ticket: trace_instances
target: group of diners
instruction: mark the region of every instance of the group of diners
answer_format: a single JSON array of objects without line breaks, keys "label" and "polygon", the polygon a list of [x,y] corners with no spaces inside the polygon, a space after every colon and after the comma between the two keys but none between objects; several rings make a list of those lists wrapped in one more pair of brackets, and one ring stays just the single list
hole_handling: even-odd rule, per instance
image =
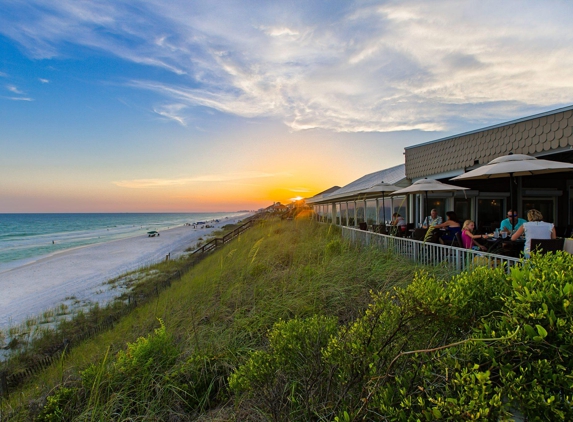
[{"label": "group of diners", "polygon": [[[453,244],[460,235],[462,247],[475,250],[487,251],[488,249],[482,241],[490,238],[489,234],[475,234],[475,221],[466,219],[463,224],[454,211],[446,211],[446,222],[439,216],[436,209],[432,209],[430,215],[423,219],[422,229],[443,229],[438,241],[443,244]],[[556,230],[552,223],[544,222],[542,213],[534,208],[527,212],[527,220],[518,217],[518,213],[512,209],[508,211],[507,218],[502,221],[498,230],[503,234],[503,238],[510,237],[511,241],[517,241],[521,238],[525,237],[524,248],[525,258],[530,256],[531,239],[556,239]],[[403,217],[398,213],[393,213],[391,225],[402,231],[406,230],[407,225]]]}]

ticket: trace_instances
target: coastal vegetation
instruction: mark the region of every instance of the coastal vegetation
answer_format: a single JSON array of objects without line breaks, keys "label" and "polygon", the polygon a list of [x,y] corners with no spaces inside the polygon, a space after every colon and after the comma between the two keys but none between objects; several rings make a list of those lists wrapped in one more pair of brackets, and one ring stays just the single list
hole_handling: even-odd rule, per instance
[{"label": "coastal vegetation", "polygon": [[2,417],[8,420],[272,420],[276,421],[303,420],[511,420],[520,413],[530,420],[571,420],[573,352],[572,335],[573,257],[567,254],[537,256],[509,273],[481,266],[468,273],[453,275],[447,267],[420,268],[398,256],[373,249],[356,247],[342,240],[338,228],[302,219],[286,220],[264,220],[231,243],[201,261],[151,301],[134,309],[112,328],[72,348],[67,355],[2,402]]}]

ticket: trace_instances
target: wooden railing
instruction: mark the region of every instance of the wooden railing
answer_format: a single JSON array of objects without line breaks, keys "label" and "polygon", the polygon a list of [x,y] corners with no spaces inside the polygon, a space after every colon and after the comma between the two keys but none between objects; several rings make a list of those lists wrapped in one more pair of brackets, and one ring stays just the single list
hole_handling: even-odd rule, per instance
[{"label": "wooden railing", "polygon": [[486,265],[492,267],[503,267],[509,272],[510,268],[520,262],[520,259],[511,257],[450,246],[391,236],[342,226],[342,237],[348,239],[352,242],[364,245],[371,245],[379,248],[383,250],[391,250],[416,262],[426,265],[436,265],[440,264],[449,266],[460,272],[469,270],[477,266]]},{"label": "wooden railing", "polygon": [[242,225],[220,238],[214,238],[191,253],[191,255],[207,253],[229,242],[241,234],[252,226],[256,220],[254,217]]}]

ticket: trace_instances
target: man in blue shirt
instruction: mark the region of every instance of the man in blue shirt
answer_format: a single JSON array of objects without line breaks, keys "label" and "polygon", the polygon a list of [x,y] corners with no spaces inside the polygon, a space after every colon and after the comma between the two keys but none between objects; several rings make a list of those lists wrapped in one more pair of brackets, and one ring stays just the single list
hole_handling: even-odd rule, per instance
[{"label": "man in blue shirt", "polygon": [[427,228],[431,227],[435,225],[442,224],[442,217],[438,216],[436,208],[431,210],[431,215],[426,217],[423,222],[422,226],[423,228]]},{"label": "man in blue shirt", "polygon": [[[521,227],[526,221],[525,219],[519,218],[517,213],[510,209],[507,214],[507,218],[502,221],[500,227],[500,231],[504,231],[510,233],[514,230],[514,231]],[[511,227],[513,223],[513,228]]]}]

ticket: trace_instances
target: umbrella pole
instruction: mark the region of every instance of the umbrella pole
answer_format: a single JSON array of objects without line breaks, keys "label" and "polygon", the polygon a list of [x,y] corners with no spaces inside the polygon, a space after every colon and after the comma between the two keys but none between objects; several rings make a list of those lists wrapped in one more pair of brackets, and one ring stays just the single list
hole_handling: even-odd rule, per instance
[{"label": "umbrella pole", "polygon": [[427,217],[428,199],[428,191],[426,191],[425,194],[424,212],[424,214],[422,218],[425,219]]},{"label": "umbrella pole", "polygon": [[384,225],[386,225],[385,210],[385,196],[384,192],[382,192],[383,200],[383,216],[384,222],[383,220]]},{"label": "umbrella pole", "polygon": [[513,191],[514,177],[513,173],[510,173],[510,209],[512,210],[512,214],[510,218],[511,225],[512,229],[512,233],[514,232],[515,228],[515,224],[513,216],[516,212],[516,210],[514,207],[514,193]]}]

